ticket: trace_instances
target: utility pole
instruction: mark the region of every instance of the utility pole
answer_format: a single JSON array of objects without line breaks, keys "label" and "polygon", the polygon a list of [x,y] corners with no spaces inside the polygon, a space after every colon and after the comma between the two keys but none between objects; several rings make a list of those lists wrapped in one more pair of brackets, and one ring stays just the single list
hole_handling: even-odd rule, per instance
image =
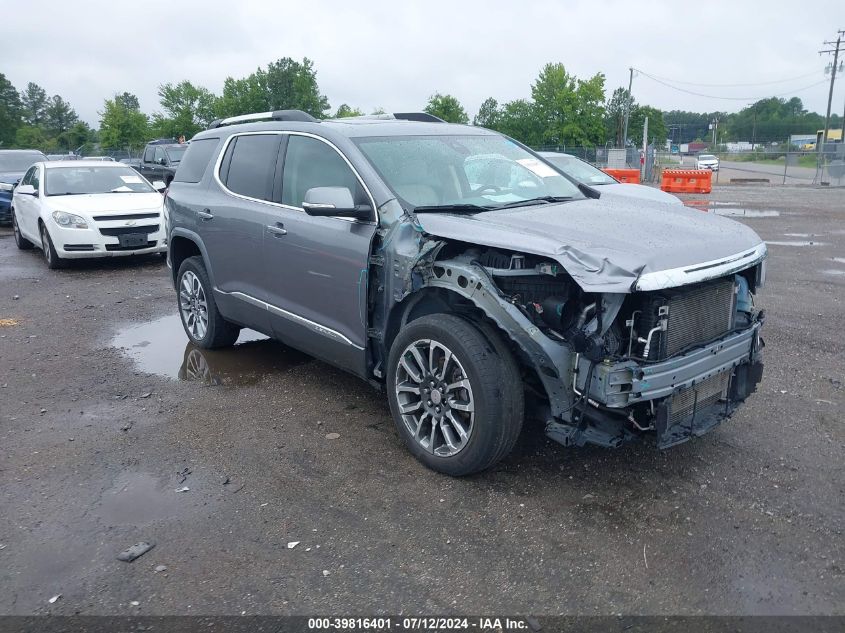
[{"label": "utility pole", "polygon": [[835,80],[836,76],[839,52],[843,34],[845,36],[845,31],[839,30],[837,33],[838,36],[836,42],[828,41],[823,42],[827,45],[835,46],[835,48],[818,51],[820,55],[833,53],[834,56],[831,68],[831,76],[827,108],[825,120],[824,133],[820,145],[819,151],[823,153],[824,144],[827,140],[829,129],[832,100]]},{"label": "utility pole", "polygon": [[631,100],[631,93],[634,68],[630,67],[629,83],[628,89],[626,97],[625,108],[623,131],[622,147],[627,149],[627,139]]}]

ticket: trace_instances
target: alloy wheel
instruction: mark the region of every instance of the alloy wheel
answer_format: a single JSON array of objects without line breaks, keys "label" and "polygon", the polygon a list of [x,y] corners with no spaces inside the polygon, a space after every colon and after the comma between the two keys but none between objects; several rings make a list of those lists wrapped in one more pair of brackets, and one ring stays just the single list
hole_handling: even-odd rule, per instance
[{"label": "alloy wheel", "polygon": [[450,349],[440,342],[430,339],[420,339],[407,346],[401,356],[396,370],[395,391],[400,414],[407,429],[416,442],[426,451],[439,457],[452,457],[465,448],[472,434],[475,414],[475,405],[471,383],[460,361]]},{"label": "alloy wheel", "polygon": [[193,339],[200,341],[205,337],[208,327],[208,306],[204,289],[198,276],[188,269],[182,276],[180,285],[179,302],[181,314],[186,327]]}]

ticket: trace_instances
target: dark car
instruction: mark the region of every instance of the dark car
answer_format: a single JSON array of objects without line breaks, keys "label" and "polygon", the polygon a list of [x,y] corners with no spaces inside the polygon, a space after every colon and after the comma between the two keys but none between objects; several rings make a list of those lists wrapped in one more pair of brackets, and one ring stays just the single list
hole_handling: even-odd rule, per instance
[{"label": "dark car", "polygon": [[24,174],[34,163],[47,160],[46,156],[41,152],[36,150],[0,150],[0,223],[6,223],[11,221],[11,210],[12,191]]},{"label": "dark car", "polygon": [[[190,341],[203,349],[234,345],[242,327],[255,329],[362,378],[386,392],[396,429],[412,453],[429,467],[456,476],[487,469],[508,454],[520,433],[526,407],[543,421],[546,435],[566,446],[598,445],[612,448],[640,437],[665,448],[712,430],[752,393],[762,377],[762,312],[755,309],[752,294],[763,285],[766,245],[752,229],[723,217],[646,200],[602,199],[598,190],[577,182],[513,139],[483,128],[449,124],[432,117],[407,120],[389,116],[318,121],[300,111],[283,111],[219,122],[193,138],[167,195],[169,254],[180,317]],[[327,374],[324,387],[330,398],[333,378]]]},{"label": "dark car", "polygon": [[147,144],[144,151],[139,165],[134,168],[150,181],[162,181],[168,186],[174,175],[188,144],[179,144],[170,139],[158,139]]}]

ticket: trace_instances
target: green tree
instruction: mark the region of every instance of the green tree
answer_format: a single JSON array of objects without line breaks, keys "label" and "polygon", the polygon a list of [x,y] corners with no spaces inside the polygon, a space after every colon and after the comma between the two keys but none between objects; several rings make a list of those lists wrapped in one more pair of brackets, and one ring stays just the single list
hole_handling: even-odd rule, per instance
[{"label": "green tree", "polygon": [[500,115],[499,104],[495,98],[489,96],[481,105],[477,114],[473,119],[473,125],[491,129],[495,129]]},{"label": "green tree", "polygon": [[88,124],[82,121],[78,121],[66,131],[59,135],[57,141],[60,148],[74,151],[82,146],[83,153],[87,154],[94,140],[95,134]]},{"label": "green tree", "polygon": [[48,98],[45,90],[35,83],[29,82],[25,90],[21,93],[20,98],[23,108],[23,119],[26,124],[30,126],[39,126],[44,122]]},{"label": "green tree", "polygon": [[642,146],[643,127],[645,118],[648,117],[648,143],[654,142],[655,147],[662,149],[668,137],[668,129],[665,123],[662,111],[654,107],[641,105],[635,105],[631,113],[629,120],[629,128],[628,135],[630,140],[637,146]]},{"label": "green tree", "polygon": [[100,113],[100,144],[105,149],[140,149],[146,142],[149,137],[149,124],[148,117],[137,108],[137,97],[128,93],[124,93],[104,102],[104,107]]},{"label": "green tree", "polygon": [[182,135],[189,139],[198,132],[206,128],[215,117],[214,113],[216,97],[206,88],[194,85],[186,80],[175,84],[167,83],[160,86],[158,93],[164,114],[156,113],[153,117],[153,127],[157,135],[176,138]]},{"label": "green tree", "polygon": [[506,103],[502,108],[496,122],[496,130],[513,138],[527,145],[535,147],[542,145],[544,128],[535,104],[525,99],[520,99]]},{"label": "green tree", "polygon": [[287,57],[268,64],[266,70],[260,68],[249,76],[241,79],[227,78],[224,83],[223,94],[216,107],[217,115],[223,117],[259,112],[287,109],[300,109],[318,118],[324,118],[330,106],[327,98],[320,93],[313,62],[305,57],[301,63]]},{"label": "green tree", "polygon": [[364,114],[360,109],[352,107],[345,103],[339,106],[333,118],[342,118],[360,116]]},{"label": "green tree", "polygon": [[48,149],[48,137],[45,131],[42,127],[38,126],[25,125],[16,130],[15,145],[21,148],[45,150]]},{"label": "green tree", "polygon": [[4,74],[0,73],[0,146],[6,147],[15,143],[16,133],[17,129],[22,126],[22,105],[19,94],[11,82],[6,78]]},{"label": "green tree", "polygon": [[467,124],[469,121],[467,114],[457,98],[451,95],[444,95],[436,93],[430,97],[424,111],[451,123]]},{"label": "green tree", "polygon": [[62,97],[58,95],[54,95],[48,102],[45,108],[44,119],[45,126],[51,136],[57,137],[71,128],[78,120],[78,116],[68,102],[64,101]]},{"label": "green tree", "polygon": [[543,136],[545,141],[560,145],[595,145],[604,143],[604,75],[600,73],[587,80],[581,80],[567,72],[562,64],[546,64],[537,80],[532,86],[532,96],[537,107],[537,111],[544,129]]}]

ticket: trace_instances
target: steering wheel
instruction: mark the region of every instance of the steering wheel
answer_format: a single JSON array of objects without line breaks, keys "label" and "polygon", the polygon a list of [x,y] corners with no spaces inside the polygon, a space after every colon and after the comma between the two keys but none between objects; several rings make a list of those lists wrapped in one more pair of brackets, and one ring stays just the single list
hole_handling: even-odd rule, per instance
[{"label": "steering wheel", "polygon": [[497,186],[491,185],[482,185],[476,189],[471,191],[471,193],[476,194],[480,194],[484,192],[498,193],[502,191],[502,188]]}]

